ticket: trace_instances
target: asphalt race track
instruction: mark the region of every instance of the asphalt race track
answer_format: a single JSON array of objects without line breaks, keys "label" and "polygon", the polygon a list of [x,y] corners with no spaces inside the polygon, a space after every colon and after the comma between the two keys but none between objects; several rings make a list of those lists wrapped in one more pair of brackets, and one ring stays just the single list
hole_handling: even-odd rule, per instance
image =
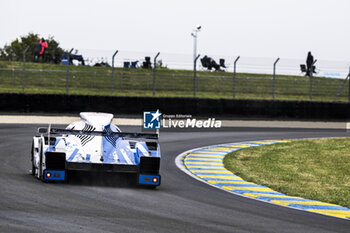
[{"label": "asphalt race track", "polygon": [[[214,144],[267,139],[284,139],[310,137],[349,136],[344,130],[299,130],[287,129],[274,130],[234,128],[229,131],[215,132],[161,132],[160,140],[163,157],[161,163],[162,185],[155,190],[141,188],[128,183],[134,178],[127,176],[118,176],[79,174],[71,174],[72,179],[66,184],[57,184],[43,183],[29,175],[31,138],[35,133],[38,126],[34,125],[9,125],[1,124],[0,129],[0,151],[1,155],[0,172],[0,232],[132,232],[269,232],[350,232],[350,221],[291,209],[260,202],[231,194],[209,186],[192,178],[177,168],[174,161],[175,157],[182,152],[197,147]],[[125,131],[139,130],[139,127],[120,127]]]}]

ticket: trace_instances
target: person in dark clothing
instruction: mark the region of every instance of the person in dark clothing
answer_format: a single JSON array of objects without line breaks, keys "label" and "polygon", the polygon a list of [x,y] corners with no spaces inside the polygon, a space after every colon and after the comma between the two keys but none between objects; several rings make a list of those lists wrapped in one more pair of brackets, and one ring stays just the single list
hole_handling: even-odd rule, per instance
[{"label": "person in dark clothing", "polygon": [[215,68],[216,71],[219,71],[220,69],[220,65],[218,65],[214,59],[210,58],[209,57],[211,65],[211,66]]},{"label": "person in dark clothing", "polygon": [[209,59],[206,55],[204,57],[200,59],[201,63],[204,68],[208,68],[210,71],[211,67],[209,69],[210,64]]},{"label": "person in dark clothing", "polygon": [[309,51],[307,56],[306,63],[307,67],[306,76],[310,76],[310,72],[313,72],[313,68],[312,68],[314,61],[314,59],[310,51]]},{"label": "person in dark clothing", "polygon": [[216,71],[219,71],[220,69],[220,65],[217,64],[215,60],[210,57],[209,57],[205,55],[202,59],[200,59],[201,62],[203,67],[207,68],[208,70],[212,70],[210,69],[215,68]]},{"label": "person in dark clothing", "polygon": [[38,42],[35,42],[34,47],[34,62],[38,62],[39,60],[40,53],[42,49],[42,45],[41,45],[40,41],[36,41]]}]

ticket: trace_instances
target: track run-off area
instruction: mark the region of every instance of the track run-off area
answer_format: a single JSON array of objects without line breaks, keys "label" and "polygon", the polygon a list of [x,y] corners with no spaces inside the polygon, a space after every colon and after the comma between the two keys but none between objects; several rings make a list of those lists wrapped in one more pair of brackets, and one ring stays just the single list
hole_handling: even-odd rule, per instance
[{"label": "track run-off area", "polygon": [[286,143],[291,141],[285,140],[266,140],[262,141],[255,141],[235,143],[217,145],[195,149],[181,154],[176,159],[176,163],[178,167],[194,177],[208,184],[234,194],[252,198],[259,201],[264,201],[272,204],[276,204],[297,209],[346,219],[350,219],[350,209],[348,208],[333,204],[307,199],[297,196],[290,196],[276,191],[268,187],[251,182],[246,181],[225,168],[223,162],[225,155],[236,150],[252,147],[268,145],[276,143]]},{"label": "track run-off area", "polygon": [[[227,192],[208,185],[188,175],[178,168],[174,162],[176,157],[185,151],[212,145],[239,143],[251,141],[274,140],[284,140],[302,138],[331,137],[342,137],[350,135],[343,129],[329,129],[259,128],[249,128],[239,127],[225,128],[217,131],[177,132],[160,132],[160,144],[162,152],[161,168],[162,182],[161,186],[154,190],[147,189],[133,185],[133,178],[125,175],[97,174],[92,175],[84,173],[71,175],[68,183],[44,183],[31,176],[29,172],[31,167],[30,158],[31,141],[38,127],[46,124],[0,124],[0,150],[1,154],[0,173],[0,232],[349,232],[350,226],[350,221],[342,219],[299,210],[256,200]],[[140,126],[121,126],[121,131],[140,131]]]}]

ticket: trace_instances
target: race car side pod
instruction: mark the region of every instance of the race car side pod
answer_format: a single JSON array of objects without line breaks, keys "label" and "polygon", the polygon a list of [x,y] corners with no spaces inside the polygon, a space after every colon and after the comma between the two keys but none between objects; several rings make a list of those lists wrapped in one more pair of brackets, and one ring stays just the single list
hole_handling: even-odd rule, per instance
[{"label": "race car side pod", "polygon": [[115,132],[97,131],[93,131],[73,130],[53,128],[52,128],[48,127],[50,128],[38,128],[38,133],[43,134],[60,134],[81,135],[102,136],[113,136],[129,138],[137,138],[152,139],[157,140],[158,138],[158,134],[144,133],[139,133],[119,132]]}]

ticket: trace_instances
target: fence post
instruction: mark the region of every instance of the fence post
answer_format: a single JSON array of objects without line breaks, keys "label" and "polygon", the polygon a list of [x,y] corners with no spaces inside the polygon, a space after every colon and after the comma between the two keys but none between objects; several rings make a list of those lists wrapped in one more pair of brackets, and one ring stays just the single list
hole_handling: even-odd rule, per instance
[{"label": "fence post", "polygon": [[111,86],[111,92],[113,95],[114,91],[114,58],[115,56],[118,52],[118,50],[116,50],[112,57],[112,79],[111,83],[112,81]]},{"label": "fence post", "polygon": [[197,54],[199,55],[195,58],[194,63],[194,76],[193,85],[194,97],[196,97],[196,87],[197,89],[196,84],[197,79],[196,74],[196,67],[197,61],[200,56],[200,54]]},{"label": "fence post", "polygon": [[236,97],[236,64],[240,57],[239,55],[235,60],[234,63],[233,78],[233,99],[237,98]]},{"label": "fence post", "polygon": [[42,70],[40,68],[40,84],[42,84]]},{"label": "fence post", "polygon": [[150,86],[150,82],[148,74],[147,76],[147,90],[149,90]]},{"label": "fence post", "polygon": [[[349,73],[343,81],[339,88],[338,89],[336,94],[333,99],[333,102],[335,102],[338,96],[339,96],[343,89],[345,85],[349,78],[350,81],[350,71],[349,69]],[[349,91],[348,96],[348,100],[350,103],[350,82],[349,80],[349,84],[348,91]]]},{"label": "fence post", "polygon": [[16,84],[15,83],[15,77],[14,73],[15,69],[13,67],[12,69],[12,85]]},{"label": "fence post", "polygon": [[277,58],[273,65],[273,76],[272,91],[272,97],[274,101],[275,97],[275,85],[276,79],[275,74],[276,66],[277,62],[281,59],[279,58]]},{"label": "fence post", "polygon": [[156,62],[156,60],[160,53],[159,51],[156,56],[154,58],[154,64],[153,79],[153,96],[155,96],[155,89],[156,87],[155,88],[156,81],[155,83],[156,79],[156,65],[157,67]]},{"label": "fence post", "polygon": [[309,71],[310,77],[310,101],[312,101],[313,84],[313,68],[314,64],[318,61],[316,59],[311,66],[311,70]]},{"label": "fence post", "polygon": [[94,80],[93,87],[96,88],[96,78],[97,72],[95,70],[94,75]]},{"label": "fence post", "polygon": [[249,91],[249,79],[247,76],[246,79],[245,92],[248,93]]},{"label": "fence post", "polygon": [[[221,90],[224,94],[224,78],[226,77],[222,76],[221,77]],[[198,86],[198,83],[197,84]],[[198,87],[198,89],[199,89],[199,88]]]},{"label": "fence post", "polygon": [[119,84],[119,88],[122,89],[124,75],[123,71],[122,73],[121,71],[120,76],[119,81],[120,79]]},{"label": "fence post", "polygon": [[22,78],[22,91],[24,91],[25,85],[25,68],[26,58],[26,54],[29,48],[29,46],[27,46],[23,53],[23,63]]},{"label": "fence post", "polygon": [[66,93],[68,96],[69,92],[69,71],[70,59],[70,55],[74,48],[73,48],[69,51],[67,59],[67,71],[66,86]]}]

